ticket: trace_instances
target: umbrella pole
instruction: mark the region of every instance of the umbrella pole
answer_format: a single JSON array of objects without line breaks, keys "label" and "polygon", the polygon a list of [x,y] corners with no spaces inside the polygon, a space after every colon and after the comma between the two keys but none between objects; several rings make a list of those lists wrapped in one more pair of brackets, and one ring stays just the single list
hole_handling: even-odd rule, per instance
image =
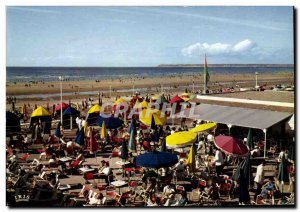
[{"label": "umbrella pole", "polygon": [[70,128],[72,131],[72,124],[73,122],[72,117],[71,115],[70,122]]}]

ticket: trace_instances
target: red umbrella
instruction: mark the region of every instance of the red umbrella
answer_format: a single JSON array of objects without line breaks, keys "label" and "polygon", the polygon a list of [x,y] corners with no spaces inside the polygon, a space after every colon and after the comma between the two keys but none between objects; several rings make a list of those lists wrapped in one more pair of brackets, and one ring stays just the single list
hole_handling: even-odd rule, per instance
[{"label": "red umbrella", "polygon": [[248,147],[240,140],[237,139],[230,136],[225,136],[221,135],[215,137],[215,145],[220,149],[226,153],[238,156],[244,156],[248,155],[249,151]]},{"label": "red umbrella", "polygon": [[96,152],[98,149],[98,145],[96,139],[94,138],[94,134],[93,132],[91,136],[90,137],[89,143],[88,147],[89,145],[89,150],[92,152]]},{"label": "red umbrella", "polygon": [[173,97],[172,97],[169,102],[172,103],[170,104],[183,102],[185,101],[180,97],[177,95]]},{"label": "red umbrella", "polygon": [[[55,111],[60,111],[62,107],[63,110],[69,107],[69,105],[63,102],[62,104],[58,104],[55,108]],[[62,106],[61,107],[61,105],[62,105]]]}]

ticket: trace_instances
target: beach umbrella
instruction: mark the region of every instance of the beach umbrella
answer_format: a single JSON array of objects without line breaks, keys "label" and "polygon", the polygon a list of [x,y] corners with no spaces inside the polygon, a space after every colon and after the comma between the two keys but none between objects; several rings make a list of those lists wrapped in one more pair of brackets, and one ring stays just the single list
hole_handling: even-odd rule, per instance
[{"label": "beach umbrella", "polygon": [[86,121],[84,122],[83,123],[84,135],[86,136],[88,132],[88,122]]},{"label": "beach umbrella", "polygon": [[[44,126],[43,129],[44,133],[50,133],[51,125],[51,120],[52,120],[50,112],[41,106],[39,106],[32,112],[31,117],[30,124],[30,128],[32,127],[34,123],[38,122],[40,119]],[[43,123],[44,121],[44,124]]]},{"label": "beach umbrella", "polygon": [[190,149],[188,157],[187,164],[189,167],[191,172],[194,172],[196,168],[196,164],[195,157],[196,153],[195,152],[195,148],[193,144],[190,148]]},{"label": "beach umbrella", "polygon": [[76,116],[80,114],[80,112],[76,109],[73,107],[70,106],[67,108],[66,109],[63,113],[64,116]]},{"label": "beach umbrella", "polygon": [[69,125],[69,120],[67,119],[70,119],[70,129],[74,128],[73,127],[73,119],[80,115],[80,112],[73,107],[70,106],[64,110],[63,114],[64,118],[63,122],[63,126],[66,127]]},{"label": "beach umbrella", "polygon": [[127,101],[126,100],[122,98],[118,98],[114,103],[113,107],[113,111],[115,111],[119,105],[119,109],[122,110],[124,109],[124,105],[128,104],[127,103]]},{"label": "beach umbrella", "polygon": [[93,105],[90,109],[89,108],[88,114],[97,113],[99,114],[101,109],[101,106],[98,104]]},{"label": "beach umbrella", "polygon": [[228,154],[231,154],[237,156],[246,156],[249,154],[249,150],[247,146],[240,140],[237,139],[230,136],[226,136],[220,135],[215,137],[215,142],[214,140],[216,147],[217,147],[223,151]]},{"label": "beach umbrella", "polygon": [[21,131],[20,122],[20,118],[15,114],[11,112],[7,111],[6,112],[6,131],[7,135],[9,133],[14,133],[19,132]]},{"label": "beach umbrella", "polygon": [[107,131],[104,120],[102,123],[101,130],[101,136],[99,136],[103,139],[105,139],[107,136]]},{"label": "beach umbrella", "polygon": [[128,148],[133,151],[136,151],[136,137],[137,131],[136,133],[136,128],[133,128],[130,133],[129,144],[128,143]]},{"label": "beach umbrella", "polygon": [[63,137],[62,136],[61,133],[61,128],[60,130],[61,126],[61,122],[60,121],[57,125],[55,132],[55,136],[59,138]]},{"label": "beach umbrella", "polygon": [[204,131],[209,130],[217,126],[217,123],[213,122],[210,123],[202,124],[195,127],[190,130],[190,131],[195,133],[199,132],[203,132]]},{"label": "beach umbrella", "polygon": [[137,108],[135,109],[139,108],[143,109],[148,108],[148,102],[145,100],[140,103],[134,106],[134,108]]},{"label": "beach umbrella", "polygon": [[139,115],[139,118],[142,123],[148,126],[150,126],[152,122],[152,115],[154,118],[155,124],[158,125],[164,125],[166,121],[166,119],[165,115],[161,113],[162,112],[156,109],[145,109],[141,111]]},{"label": "beach umbrella", "polygon": [[197,134],[192,132],[186,131],[182,131],[180,132],[176,132],[166,137],[166,145],[171,148],[173,148],[184,147],[193,144],[196,140],[197,138]]},{"label": "beach umbrella", "polygon": [[161,145],[161,152],[167,152],[166,141],[166,140],[164,137]]},{"label": "beach umbrella", "polygon": [[[94,152],[93,153],[97,151],[98,149],[98,145],[96,139],[94,137],[94,133],[93,131],[91,136],[90,137],[89,143],[90,141],[89,146],[89,148],[90,152]],[[95,156],[96,158],[96,155]]]},{"label": "beach umbrella", "polygon": [[250,151],[251,150],[252,150],[254,145],[253,144],[253,131],[251,127],[248,132],[247,141],[247,145]]},{"label": "beach umbrella", "polygon": [[38,107],[32,112],[31,117],[40,117],[51,116],[50,112],[41,106]]},{"label": "beach umbrella", "polygon": [[243,179],[247,182],[244,182],[249,186],[252,181],[252,177],[251,164],[250,155],[249,155],[241,161],[238,165],[234,175],[233,176],[233,180],[238,181],[240,180],[241,176],[242,175],[243,175]]},{"label": "beach umbrella", "polygon": [[138,166],[151,168],[155,168],[157,169],[163,167],[169,167],[175,165],[177,162],[178,164],[178,158],[176,154],[173,154],[165,152],[161,152],[153,151],[154,152],[150,152],[137,156],[136,159],[136,163]]},{"label": "beach umbrella", "polygon": [[87,115],[86,119],[89,125],[93,125],[96,124],[96,121],[100,113],[101,108],[99,104],[96,104],[90,108],[87,114]]},{"label": "beach umbrella", "polygon": [[288,164],[288,162],[284,155],[281,160],[281,163],[279,165],[278,176],[277,178],[280,183],[281,181],[281,184],[284,184],[285,182],[289,182]]},{"label": "beach umbrella", "polygon": [[177,103],[184,102],[184,100],[180,97],[177,95],[173,97],[172,97],[169,102],[169,103],[174,104],[172,103]]},{"label": "beach umbrella", "polygon": [[82,128],[77,135],[75,139],[75,143],[81,146],[83,146],[85,143],[85,137],[84,128]]},{"label": "beach umbrella", "polygon": [[116,129],[121,126],[123,125],[123,121],[120,119],[113,116],[105,117],[104,117],[100,115],[97,119],[96,122],[98,126],[102,126],[102,123],[105,122],[105,125],[107,129]]},{"label": "beach umbrella", "polygon": [[135,118],[133,118],[127,131],[130,135],[131,131],[136,129],[136,122]]},{"label": "beach umbrella", "polygon": [[64,103],[56,105],[55,110],[56,111],[60,111],[62,109],[63,110],[69,107],[69,105],[63,102]]},{"label": "beach umbrella", "polygon": [[187,91],[186,89],[186,92],[181,94],[181,99],[182,97],[189,98],[190,96],[190,95]]},{"label": "beach umbrella", "polygon": [[155,130],[157,129],[157,124],[156,126],[155,120],[153,115],[152,113],[151,122],[150,129]]},{"label": "beach umbrella", "polygon": [[120,157],[124,160],[126,160],[128,157],[128,150],[125,138],[122,142],[121,152],[121,156]]}]

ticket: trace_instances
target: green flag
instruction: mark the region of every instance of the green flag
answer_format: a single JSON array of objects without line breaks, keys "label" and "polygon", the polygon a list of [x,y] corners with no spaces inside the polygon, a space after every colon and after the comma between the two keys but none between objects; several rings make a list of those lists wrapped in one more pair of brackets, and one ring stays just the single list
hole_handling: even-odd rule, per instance
[{"label": "green flag", "polygon": [[206,89],[207,85],[207,84],[210,78],[208,71],[207,62],[206,55],[205,55],[204,70],[204,85]]}]

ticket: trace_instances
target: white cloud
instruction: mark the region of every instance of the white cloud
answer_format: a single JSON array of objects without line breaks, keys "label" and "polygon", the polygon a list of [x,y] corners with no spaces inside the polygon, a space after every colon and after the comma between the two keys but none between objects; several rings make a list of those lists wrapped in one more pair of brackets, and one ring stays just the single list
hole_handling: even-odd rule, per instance
[{"label": "white cloud", "polygon": [[206,54],[211,55],[224,55],[241,54],[253,50],[255,50],[256,44],[252,41],[248,39],[239,42],[235,44],[217,43],[212,44],[204,43],[196,43],[188,46],[182,49],[181,52],[184,56],[189,56],[187,57],[195,56],[206,53]]},{"label": "white cloud", "polygon": [[232,50],[236,52],[241,52],[249,50],[253,48],[254,46],[255,48],[255,43],[248,39],[247,39],[245,40],[244,40],[238,43],[233,46]]}]

